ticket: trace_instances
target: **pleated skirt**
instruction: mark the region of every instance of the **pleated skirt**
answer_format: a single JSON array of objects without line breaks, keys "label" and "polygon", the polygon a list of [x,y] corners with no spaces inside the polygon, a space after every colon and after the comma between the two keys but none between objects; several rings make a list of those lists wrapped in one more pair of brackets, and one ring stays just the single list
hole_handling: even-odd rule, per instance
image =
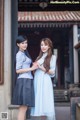
[{"label": "pleated skirt", "polygon": [[12,103],[14,105],[25,105],[30,107],[34,107],[35,106],[34,103],[34,92],[33,79],[24,78],[21,78],[17,79],[15,87],[13,92]]}]

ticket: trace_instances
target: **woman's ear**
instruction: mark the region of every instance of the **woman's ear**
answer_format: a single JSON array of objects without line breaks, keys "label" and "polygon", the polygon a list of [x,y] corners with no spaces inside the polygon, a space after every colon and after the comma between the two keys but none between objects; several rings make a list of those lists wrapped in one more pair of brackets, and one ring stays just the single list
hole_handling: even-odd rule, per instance
[{"label": "woman's ear", "polygon": [[19,47],[19,43],[17,43],[18,48]]}]

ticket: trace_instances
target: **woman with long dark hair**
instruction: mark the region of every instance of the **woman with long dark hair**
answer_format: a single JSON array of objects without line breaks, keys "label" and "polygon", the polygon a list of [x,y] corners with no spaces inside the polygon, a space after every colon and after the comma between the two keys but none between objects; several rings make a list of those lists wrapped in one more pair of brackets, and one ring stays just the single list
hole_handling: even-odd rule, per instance
[{"label": "woman with long dark hair", "polygon": [[12,104],[16,105],[20,105],[19,107],[18,120],[25,120],[25,115],[28,108],[29,107],[34,107],[34,92],[33,81],[33,77],[31,73],[31,71],[32,71],[37,68],[34,66],[30,67],[30,66],[32,62],[31,57],[30,59],[28,52],[27,53],[28,42],[28,38],[27,40],[26,36],[18,36],[17,41],[16,39],[16,44],[18,48],[18,52],[16,54],[16,69],[17,77],[16,84],[14,90]]},{"label": "woman with long dark hair", "polygon": [[55,75],[56,61],[56,57],[57,56],[53,55],[53,45],[52,41],[48,38],[45,38],[41,40],[40,49],[41,47],[40,53],[35,62],[34,61],[34,65],[37,65],[38,67],[39,68],[35,71],[34,76],[34,83],[35,99],[35,108],[34,106],[31,110],[31,115],[34,116],[42,116],[43,119],[45,115],[46,116],[48,120],[55,120],[55,116],[54,101],[53,87],[52,84],[51,77],[54,77]]}]

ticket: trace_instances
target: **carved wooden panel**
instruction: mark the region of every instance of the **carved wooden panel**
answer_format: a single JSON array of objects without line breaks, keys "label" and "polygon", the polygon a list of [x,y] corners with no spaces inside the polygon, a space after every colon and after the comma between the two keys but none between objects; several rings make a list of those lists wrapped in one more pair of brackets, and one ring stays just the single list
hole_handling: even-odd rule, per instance
[{"label": "carved wooden panel", "polygon": [[3,84],[4,78],[4,0],[0,0],[0,84]]},{"label": "carved wooden panel", "polygon": [[70,109],[71,111],[71,120],[79,120],[75,118],[78,117],[75,115],[77,115],[76,111],[77,113],[76,108],[76,106],[79,102],[80,104],[80,97],[71,97],[70,103],[71,103]]}]

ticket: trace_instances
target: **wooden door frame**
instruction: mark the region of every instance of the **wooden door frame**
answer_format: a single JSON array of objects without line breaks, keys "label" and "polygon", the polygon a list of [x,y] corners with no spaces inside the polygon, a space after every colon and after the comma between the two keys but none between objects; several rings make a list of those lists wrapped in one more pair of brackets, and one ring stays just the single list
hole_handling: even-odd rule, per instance
[{"label": "wooden door frame", "polygon": [[0,0],[0,84],[3,84],[4,82],[4,0]]}]

